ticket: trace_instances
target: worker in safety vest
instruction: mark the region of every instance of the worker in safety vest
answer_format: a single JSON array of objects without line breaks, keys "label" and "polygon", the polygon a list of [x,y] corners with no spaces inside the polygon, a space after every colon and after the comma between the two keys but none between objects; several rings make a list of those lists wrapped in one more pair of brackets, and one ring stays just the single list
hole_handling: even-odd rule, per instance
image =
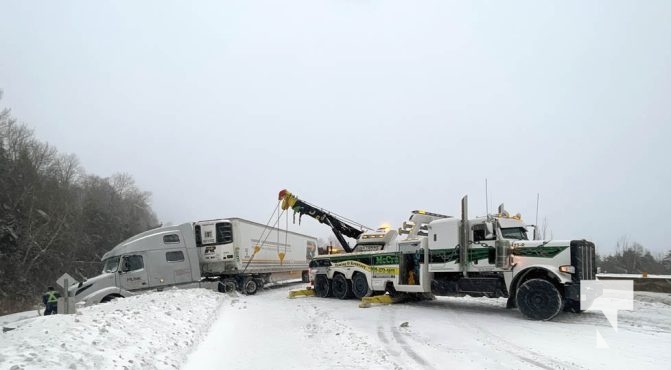
[{"label": "worker in safety vest", "polygon": [[58,298],[60,298],[60,294],[56,291],[50,285],[47,292],[43,295],[42,299],[45,306],[44,316],[45,315],[57,314],[57,306]]}]

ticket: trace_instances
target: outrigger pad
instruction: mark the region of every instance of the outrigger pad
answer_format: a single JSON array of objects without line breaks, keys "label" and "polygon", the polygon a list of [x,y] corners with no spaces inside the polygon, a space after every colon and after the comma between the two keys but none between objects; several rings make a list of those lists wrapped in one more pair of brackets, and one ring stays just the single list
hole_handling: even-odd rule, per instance
[{"label": "outrigger pad", "polygon": [[359,306],[361,308],[366,308],[371,307],[372,304],[391,304],[400,302],[405,300],[407,298],[403,295],[399,295],[395,297],[387,294],[373,296],[367,297],[363,297]]},{"label": "outrigger pad", "polygon": [[297,297],[300,296],[312,296],[316,295],[314,289],[307,287],[309,288],[303,289],[295,289],[290,291],[289,294],[288,298],[292,299]]}]

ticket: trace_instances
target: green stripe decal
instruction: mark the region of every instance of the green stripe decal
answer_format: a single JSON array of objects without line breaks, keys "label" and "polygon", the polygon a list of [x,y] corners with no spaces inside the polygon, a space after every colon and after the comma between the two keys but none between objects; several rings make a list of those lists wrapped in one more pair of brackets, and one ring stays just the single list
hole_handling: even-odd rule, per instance
[{"label": "green stripe decal", "polygon": [[[430,253],[429,259],[430,263],[440,263],[459,262],[459,249],[457,248],[452,249],[430,250],[429,255]],[[490,253],[494,253],[494,248],[483,248],[475,248],[469,249],[468,261],[477,261],[489,258]]]},{"label": "green stripe decal", "polygon": [[[396,265],[400,263],[400,252],[392,252],[394,253],[372,254],[353,254],[333,255],[319,256],[314,259],[323,259],[330,260],[333,264],[349,261],[356,262],[371,266],[388,265]],[[560,253],[570,247],[568,246],[541,246],[539,247],[517,247],[512,249],[512,255],[523,257],[546,258],[553,258]],[[429,250],[429,263],[447,263],[454,262],[459,263],[459,247],[447,249],[435,249]],[[490,254],[494,255],[495,251],[495,247],[471,247],[469,250],[469,261],[476,261],[489,259]],[[424,262],[423,252],[420,258],[420,262]]]},{"label": "green stripe decal", "polygon": [[512,254],[516,256],[528,257],[549,258],[553,258],[560,253],[570,246],[553,246],[549,247],[545,246],[543,247],[519,247],[513,249]]},{"label": "green stripe decal", "polygon": [[395,253],[377,254],[369,254],[357,255],[351,254],[339,255],[319,256],[314,259],[327,259],[334,263],[337,263],[347,261],[354,261],[373,266],[378,265],[391,265],[400,263],[400,252],[393,252]]},{"label": "green stripe decal", "polygon": [[[552,258],[568,248],[568,246],[554,246],[550,247],[545,246],[541,247],[517,247],[512,250],[513,255],[523,257]],[[454,262],[459,263],[459,248],[448,249],[430,250],[429,254],[429,259],[430,263],[447,263]],[[472,247],[469,251],[469,261],[477,261],[489,258],[490,253],[494,253],[495,248]]]}]

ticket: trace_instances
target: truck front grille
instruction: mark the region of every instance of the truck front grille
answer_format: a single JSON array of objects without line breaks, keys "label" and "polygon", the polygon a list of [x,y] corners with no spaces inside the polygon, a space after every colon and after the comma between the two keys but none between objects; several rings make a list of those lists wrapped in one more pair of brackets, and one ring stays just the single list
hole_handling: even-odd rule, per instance
[{"label": "truck front grille", "polygon": [[576,272],[573,275],[573,281],[588,280],[595,280],[597,268],[596,269],[595,247],[594,243],[584,240],[574,240],[570,242],[571,258],[571,265],[575,267]]}]

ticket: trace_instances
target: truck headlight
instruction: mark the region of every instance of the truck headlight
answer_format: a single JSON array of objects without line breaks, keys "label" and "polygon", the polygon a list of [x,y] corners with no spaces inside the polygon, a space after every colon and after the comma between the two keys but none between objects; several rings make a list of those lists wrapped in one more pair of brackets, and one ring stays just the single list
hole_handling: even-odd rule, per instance
[{"label": "truck headlight", "polygon": [[561,265],[563,266],[559,266],[559,271],[565,273],[574,274],[575,272],[575,267],[571,265]]}]

